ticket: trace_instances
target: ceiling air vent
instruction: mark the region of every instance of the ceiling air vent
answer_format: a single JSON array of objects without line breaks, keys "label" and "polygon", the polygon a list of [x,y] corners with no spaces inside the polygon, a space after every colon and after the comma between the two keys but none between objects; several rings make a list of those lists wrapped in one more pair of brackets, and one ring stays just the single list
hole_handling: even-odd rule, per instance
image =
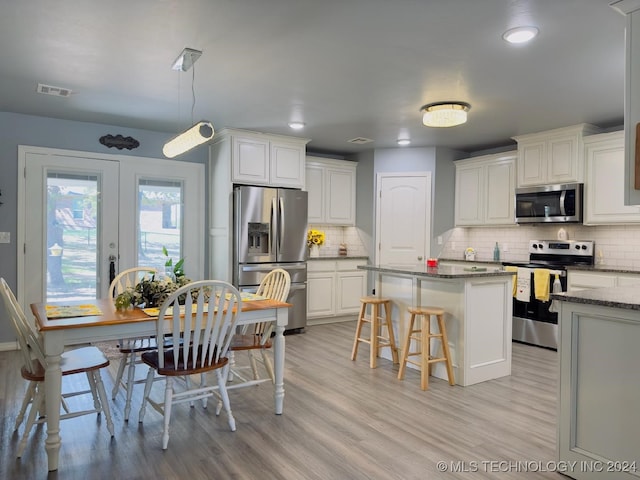
[{"label": "ceiling air vent", "polygon": [[71,89],[42,84],[38,84],[37,89],[38,93],[56,96],[63,97],[69,97],[72,93]]},{"label": "ceiling air vent", "polygon": [[366,138],[362,137],[358,137],[348,140],[348,143],[358,144],[359,145],[369,143],[374,141],[371,139]]}]

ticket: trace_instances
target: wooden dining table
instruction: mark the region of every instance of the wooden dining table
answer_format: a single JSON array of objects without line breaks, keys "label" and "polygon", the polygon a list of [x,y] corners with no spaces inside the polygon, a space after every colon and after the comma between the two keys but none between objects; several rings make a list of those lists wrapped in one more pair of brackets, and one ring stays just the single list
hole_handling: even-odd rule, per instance
[{"label": "wooden dining table", "polygon": [[[62,377],[61,364],[61,355],[67,346],[146,336],[156,335],[157,317],[149,316],[140,308],[117,310],[112,300],[106,299],[57,303],[31,303],[31,310],[35,317],[38,328],[42,336],[46,358],[45,383],[47,430],[45,445],[48,458],[48,471],[58,470],[59,454],[61,445],[60,426],[60,410]],[[284,401],[284,371],[285,345],[284,330],[288,322],[288,309],[292,304],[267,299],[243,300],[241,311],[235,324],[239,326],[267,321],[275,321],[274,354],[274,367],[275,381],[274,398],[276,414],[282,414]],[[100,314],[51,319],[47,317],[47,305],[75,307],[88,304],[98,308]]]}]

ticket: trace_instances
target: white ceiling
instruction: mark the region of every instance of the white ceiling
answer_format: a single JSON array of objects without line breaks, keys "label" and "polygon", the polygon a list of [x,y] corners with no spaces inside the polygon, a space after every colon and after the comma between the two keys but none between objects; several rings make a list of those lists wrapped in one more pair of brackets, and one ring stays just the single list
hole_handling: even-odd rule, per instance
[{"label": "white ceiling", "polygon": [[[608,0],[107,0],[0,0],[0,111],[4,111],[167,132],[169,137],[203,118],[211,121],[217,130],[225,126],[311,138],[308,151],[347,154],[375,148],[395,147],[398,136],[410,136],[413,146],[441,146],[473,151],[507,145],[511,136],[587,122],[607,128],[623,124],[624,44],[625,18],[609,6]],[[467,124],[447,129],[422,127],[419,109],[423,104],[445,100],[465,101],[472,105]],[[511,46],[500,38],[504,30],[520,25],[536,25],[540,35],[527,46]],[[204,51],[202,56],[188,73],[172,71],[171,65],[184,46]],[[69,99],[36,94],[38,82],[73,90]],[[286,122],[296,119],[308,124],[303,132],[291,132]],[[375,142],[357,146],[346,140],[363,136]],[[192,114],[192,79],[196,103]]]}]

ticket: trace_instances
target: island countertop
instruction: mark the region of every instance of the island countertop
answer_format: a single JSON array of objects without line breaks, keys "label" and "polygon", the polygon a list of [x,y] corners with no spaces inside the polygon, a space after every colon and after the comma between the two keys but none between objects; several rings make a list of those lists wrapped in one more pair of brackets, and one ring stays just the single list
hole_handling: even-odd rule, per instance
[{"label": "island countertop", "polygon": [[427,267],[425,263],[421,263],[411,267],[399,267],[379,265],[364,265],[356,267],[359,269],[383,273],[421,277],[450,279],[480,277],[505,276],[512,276],[516,272],[510,272],[506,271],[501,268],[483,267],[479,268],[475,267],[466,267],[455,265],[440,265],[437,267]]},{"label": "island countertop", "polygon": [[615,287],[613,288],[596,288],[592,289],[578,290],[552,294],[551,297],[554,300],[594,305],[632,310],[640,310],[640,303],[638,297],[638,287]]}]

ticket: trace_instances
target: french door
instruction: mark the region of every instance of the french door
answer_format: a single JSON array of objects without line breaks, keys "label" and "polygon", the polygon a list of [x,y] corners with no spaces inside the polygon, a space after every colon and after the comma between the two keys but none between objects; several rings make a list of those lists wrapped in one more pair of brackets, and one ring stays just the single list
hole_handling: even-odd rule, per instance
[{"label": "french door", "polygon": [[89,153],[20,146],[19,151],[19,165],[25,176],[19,181],[18,278],[18,291],[25,304],[41,301],[63,301],[101,298],[106,296],[111,278],[119,271],[136,266],[151,266],[163,271],[168,260],[174,264],[181,258],[185,258],[184,271],[193,280],[204,278],[204,165],[160,159]]}]

